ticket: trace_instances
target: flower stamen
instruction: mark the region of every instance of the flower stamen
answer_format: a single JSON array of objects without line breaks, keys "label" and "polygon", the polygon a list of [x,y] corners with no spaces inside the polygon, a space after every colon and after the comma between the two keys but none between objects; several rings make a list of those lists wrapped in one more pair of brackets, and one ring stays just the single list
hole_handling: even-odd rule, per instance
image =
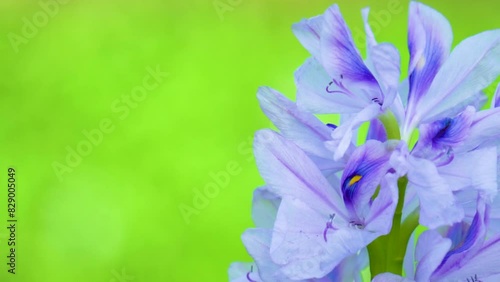
[{"label": "flower stamen", "polygon": [[357,174],[353,176],[352,176],[348,183],[348,187],[349,187],[360,181],[362,179],[362,175]]},{"label": "flower stamen", "polygon": [[328,126],[326,127],[332,128],[330,129],[334,130],[338,127],[334,124],[329,123],[325,124]]},{"label": "flower stamen", "polygon": [[374,98],[371,100],[381,106],[384,104],[381,102],[379,98]]},{"label": "flower stamen", "polygon": [[252,274],[253,272],[253,266],[252,264],[250,271],[248,272],[247,273],[246,277],[249,282],[258,282],[254,280],[250,277],[251,272]]},{"label": "flower stamen", "polygon": [[335,214],[331,214],[329,217],[329,219],[326,224],[326,226],[323,233],[324,241],[327,242],[327,231],[330,229],[336,230],[338,229],[333,226],[333,221],[336,215]]},{"label": "flower stamen", "polygon": [[478,279],[477,274],[474,274],[476,275],[470,277],[470,281],[468,277],[467,279],[467,282],[482,282],[482,281]]},{"label": "flower stamen", "polygon": [[[344,78],[342,74],[340,76],[340,80],[333,78],[326,87],[326,92],[329,93],[335,93],[344,94],[349,96],[356,97],[356,96],[345,87],[342,82],[343,78]],[[330,90],[329,87],[333,84],[334,84],[339,88],[342,90]]]}]

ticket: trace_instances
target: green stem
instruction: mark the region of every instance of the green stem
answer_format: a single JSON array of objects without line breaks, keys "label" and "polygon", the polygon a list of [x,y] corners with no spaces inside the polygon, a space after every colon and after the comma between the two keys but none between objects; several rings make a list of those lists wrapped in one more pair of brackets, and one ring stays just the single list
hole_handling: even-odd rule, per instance
[{"label": "green stem", "polygon": [[406,177],[403,177],[398,180],[398,201],[393,219],[392,227],[390,233],[384,236],[379,237],[368,246],[368,249],[370,261],[370,270],[372,278],[381,273],[390,272],[395,274],[402,275],[402,267],[408,241],[413,231],[418,225],[418,211],[414,212],[403,222],[401,222],[406,188],[408,181]]},{"label": "green stem", "polygon": [[389,243],[387,247],[388,249],[387,253],[388,257],[387,262],[387,271],[397,274],[401,274],[405,248],[399,248],[402,243],[406,244],[408,242],[402,242],[406,238],[401,238],[401,222],[406,188],[408,181],[406,177],[398,179],[398,202],[394,216],[393,221],[391,232],[389,234]]},{"label": "green stem", "polygon": [[[373,279],[377,275],[386,272],[390,272],[395,274],[402,275],[402,267],[408,241],[413,232],[418,225],[418,219],[419,215],[417,210],[412,213],[402,223],[402,215],[404,204],[405,194],[408,181],[407,177],[398,178],[398,201],[393,219],[392,226],[390,233],[375,240],[367,247],[369,255],[370,265],[370,271]],[[378,118],[383,124],[389,140],[401,140],[401,135],[399,126],[393,112],[386,112]]]},{"label": "green stem", "polygon": [[401,225],[400,230],[400,236],[403,240],[402,239],[399,243],[399,248],[401,251],[399,254],[399,259],[404,260],[404,256],[406,252],[407,244],[408,246],[408,241],[413,233],[419,225],[419,210],[418,208],[408,215]]},{"label": "green stem", "polygon": [[387,257],[384,249],[388,244],[388,235],[379,237],[367,246],[369,256],[370,270],[371,275],[372,279],[377,275],[386,272]]},{"label": "green stem", "polygon": [[393,113],[389,111],[379,116],[379,119],[383,124],[387,134],[388,139],[393,139],[400,140],[401,138],[400,132],[399,125]]}]

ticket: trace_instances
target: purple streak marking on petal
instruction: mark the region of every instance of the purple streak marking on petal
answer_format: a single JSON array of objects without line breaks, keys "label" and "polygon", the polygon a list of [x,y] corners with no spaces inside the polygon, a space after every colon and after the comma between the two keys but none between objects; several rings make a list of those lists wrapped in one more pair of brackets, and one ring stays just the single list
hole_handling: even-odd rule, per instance
[{"label": "purple streak marking on petal", "polygon": [[330,128],[334,130],[335,129],[338,127],[337,125],[329,123],[325,124]]},{"label": "purple streak marking on petal", "polygon": [[[321,199],[323,199],[326,204],[332,208],[332,210],[335,210],[336,214],[340,214],[339,215],[344,218],[348,217],[340,210],[330,201],[328,196],[321,193],[310,183],[299,174],[291,167],[285,162],[279,158],[277,158],[277,159],[282,165],[296,176],[298,180],[302,182],[303,184],[309,188],[312,193],[313,193]],[[272,152],[276,157],[276,152]]]},{"label": "purple streak marking on petal", "polygon": [[444,265],[446,262],[452,255],[464,252],[468,250],[476,241],[478,239],[480,226],[480,215],[481,214],[477,213],[476,214],[464,240],[457,246],[448,252],[440,265]]}]

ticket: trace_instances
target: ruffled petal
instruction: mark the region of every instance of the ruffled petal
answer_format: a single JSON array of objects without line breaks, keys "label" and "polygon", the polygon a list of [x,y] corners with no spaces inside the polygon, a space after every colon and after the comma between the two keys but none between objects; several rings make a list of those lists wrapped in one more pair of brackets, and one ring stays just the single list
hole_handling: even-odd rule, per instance
[{"label": "ruffled petal", "polygon": [[417,192],[420,204],[420,223],[430,229],[434,229],[442,225],[449,225],[461,221],[464,215],[464,211],[456,203],[451,189],[448,184],[439,174],[435,165],[430,161],[410,156],[409,159],[410,168],[408,171],[408,185]]},{"label": "ruffled petal", "polygon": [[375,75],[382,88],[385,95],[384,100],[384,105],[386,107],[392,103],[394,98],[394,96],[392,100],[388,99],[389,95],[397,93],[398,84],[401,71],[400,68],[400,56],[398,51],[394,45],[387,43],[383,43],[375,46],[369,49],[370,58],[371,58],[374,70]]},{"label": "ruffled petal", "polygon": [[438,167],[438,172],[446,181],[450,186],[453,191],[468,189],[473,189],[481,192],[482,196],[491,200],[497,195],[497,177],[498,173],[497,166],[497,147],[488,147],[487,148],[475,150],[468,153],[460,154],[456,154],[452,162],[445,166]]},{"label": "ruffled petal", "polygon": [[463,145],[456,149],[461,152],[466,152],[480,148],[484,147],[493,146],[500,144],[500,126],[498,126],[498,122],[500,118],[500,108],[495,108],[477,112],[474,117],[473,121],[471,125],[467,139],[464,141]]},{"label": "ruffled petal", "polygon": [[378,44],[368,21],[369,12],[369,8],[364,8],[362,11],[362,15],[365,29],[367,46],[367,58],[365,63],[375,77],[381,87],[383,94],[383,101],[378,101],[383,103],[383,110],[390,108],[399,120],[403,121],[404,111],[403,103],[398,93],[399,83],[399,78],[401,73],[400,64],[400,56],[398,51],[392,44],[386,43]]}]

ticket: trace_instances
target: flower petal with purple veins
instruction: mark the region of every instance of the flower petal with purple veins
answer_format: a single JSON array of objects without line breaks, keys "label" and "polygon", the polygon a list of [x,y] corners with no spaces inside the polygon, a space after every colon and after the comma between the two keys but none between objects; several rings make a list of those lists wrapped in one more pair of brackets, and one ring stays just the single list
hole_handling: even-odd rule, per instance
[{"label": "flower petal with purple veins", "polygon": [[372,102],[368,99],[360,99],[359,97],[349,94],[335,84],[317,60],[313,58],[309,58],[295,73],[295,81],[297,88],[297,106],[302,110],[317,114],[346,113],[357,113]]},{"label": "flower petal with purple veins", "polygon": [[[484,201],[478,200],[479,201],[477,212],[472,222],[466,232],[457,245],[453,246],[447,253],[440,265],[433,275],[433,278],[439,279],[440,278],[445,278],[448,273],[453,272],[459,269],[461,265],[465,264],[482,246],[486,235],[486,221],[487,213]],[[458,223],[453,226],[459,225],[462,225],[462,223]]]},{"label": "flower petal with purple veins", "polygon": [[459,244],[453,247],[448,253],[440,267],[433,276],[436,280],[451,281],[457,281],[461,279],[474,277],[473,281],[496,281],[500,272],[498,265],[500,265],[500,257],[498,254],[500,251],[500,238],[497,234],[485,241],[488,221],[488,207],[485,206],[481,198],[479,196],[477,211],[473,221]]},{"label": "flower petal with purple veins", "polygon": [[374,119],[370,121],[370,125],[368,131],[366,140],[376,140],[382,142],[388,141],[387,140],[387,133],[384,126],[380,120],[378,119]]},{"label": "flower petal with purple veins", "polygon": [[345,85],[356,85],[356,88],[362,89],[370,93],[371,98],[379,97],[381,95],[379,86],[375,78],[364,63],[362,58],[353,41],[352,35],[343,18],[340,12],[338,5],[334,4],[325,13],[323,17],[324,21],[321,36],[321,62],[328,74],[335,79],[343,79]]},{"label": "flower petal with purple veins", "polygon": [[407,135],[415,126],[421,123],[429,123],[447,117],[455,115],[464,109],[476,99],[476,95],[471,95],[471,93],[477,93],[491,84],[500,74],[500,64],[497,63],[500,59],[500,30],[493,30],[484,32],[466,39],[459,44],[453,51],[448,59],[442,66],[436,75],[426,95],[422,96],[415,106],[415,110],[411,112],[407,116],[407,121],[405,125],[405,131]]},{"label": "flower petal with purple veins", "polygon": [[453,36],[450,24],[443,15],[431,8],[418,2],[410,2],[408,38],[408,45],[410,53],[409,80],[410,85],[409,100],[408,104],[410,108],[408,114],[412,115],[413,107],[428,90],[436,74],[449,55]]},{"label": "flower petal with purple veins", "polygon": [[[473,190],[480,191],[483,197],[491,200],[497,195],[497,178],[498,174],[497,163],[497,147],[487,147],[465,153],[455,155],[453,161],[446,165],[438,167],[438,172],[446,181],[450,186],[453,191],[464,190],[468,189]],[[475,202],[475,197],[471,197],[470,201]]]},{"label": "flower petal with purple veins", "polygon": [[440,176],[435,165],[431,161],[410,156],[409,161],[410,168],[407,175],[409,180],[408,189],[414,189],[418,195],[420,204],[420,223],[432,229],[436,228],[442,225],[450,225],[462,220],[464,212],[456,203],[451,189],[443,177]]},{"label": "flower petal with purple veins", "polygon": [[[252,216],[257,228],[247,230],[241,238],[256,264],[232,264],[230,270],[230,280],[235,282],[288,281],[311,282],[362,281],[361,270],[370,264],[370,272],[375,282],[482,281],[496,281],[500,279],[500,199],[497,195],[500,181],[500,84],[495,93],[489,109],[483,110],[486,99],[485,90],[500,74],[500,29],[484,32],[464,40],[450,53],[453,36],[450,25],[443,15],[418,1],[410,1],[408,36],[409,59],[408,76],[401,81],[401,58],[398,49],[388,43],[378,43],[369,22],[369,7],[361,10],[366,37],[366,60],[354,45],[354,39],[337,5],[330,6],[323,15],[303,20],[292,27],[294,35],[312,55],[295,73],[297,103],[269,88],[260,88],[257,96],[262,110],[280,131],[262,130],[255,135],[254,152],[258,170],[266,184],[254,192]],[[340,121],[333,126],[314,114],[340,114]],[[365,142],[361,128],[364,123],[370,123]],[[383,16],[380,10],[374,18]]]},{"label": "flower petal with purple veins", "polygon": [[334,213],[338,216],[346,218],[347,212],[340,194],[340,187],[335,188],[330,185],[321,172],[311,160],[298,146],[282,137],[278,134],[270,130],[262,130],[256,133],[254,144],[254,150],[258,169],[266,184],[270,191],[278,195],[284,199],[288,197],[301,199],[305,202],[310,203],[314,203],[314,208],[321,212],[328,214]]},{"label": "flower petal with purple veins", "polygon": [[463,222],[455,224],[453,226],[441,229],[445,236],[444,238],[435,230],[425,231],[420,237],[416,247],[415,255],[415,259],[418,263],[415,273],[415,279],[417,282],[424,281],[494,281],[499,277],[500,271],[498,267],[500,264],[500,256],[497,255],[500,251],[500,238],[498,234],[485,241],[487,229],[489,209],[482,198],[483,197],[477,196],[477,209],[473,220],[471,224]]},{"label": "flower petal with purple veins", "polygon": [[474,118],[469,131],[469,136],[457,150],[457,151],[461,152],[465,152],[491,146],[496,146],[500,144],[500,128],[499,124],[500,116],[500,107],[491,109],[480,111],[475,114]]},{"label": "flower petal with purple veins", "polygon": [[249,253],[254,259],[256,263],[232,263],[229,269],[230,282],[262,282],[269,281],[292,282],[326,282],[349,281],[361,281],[361,272],[367,265],[367,255],[365,250],[344,259],[329,273],[325,276],[317,279],[297,280],[290,280],[281,270],[281,266],[273,262],[270,255],[270,249],[272,230],[256,228],[249,229],[243,234],[242,239]]},{"label": "flower petal with purple veins", "polygon": [[441,165],[448,163],[452,160],[454,148],[458,147],[469,135],[469,131],[474,118],[475,110],[471,105],[466,110],[459,115],[453,118],[449,117],[429,124],[424,124],[420,126],[420,136],[418,142],[412,152],[413,155],[422,158],[424,158],[435,161],[436,164]]},{"label": "flower petal with purple veins", "polygon": [[305,151],[316,156],[327,159],[331,158],[331,152],[324,147],[324,142],[331,139],[331,129],[309,112],[300,111],[294,103],[277,91],[267,87],[263,87],[259,89],[257,96],[261,107],[266,115],[280,131],[283,136],[294,142]]},{"label": "flower petal with purple veins", "polygon": [[[271,246],[271,257],[276,264],[282,265],[281,271],[293,280],[316,278],[324,277],[346,258],[356,254],[381,234],[361,229],[351,225],[342,216],[330,217],[327,209],[320,213],[317,208],[313,207],[314,203],[305,203],[299,199],[289,198],[284,198],[281,204],[274,229]],[[325,223],[331,222],[332,228],[325,229]]]},{"label": "flower petal with purple veins", "polygon": [[[460,263],[454,270],[449,272],[446,276],[440,276],[449,281],[455,281],[458,279],[462,279],[466,277],[473,277],[477,275],[479,280],[488,281],[498,281],[491,277],[500,274],[500,256],[498,255],[500,252],[500,236],[497,234],[486,241],[480,250],[472,257],[471,257],[467,263]],[[485,280],[486,277],[489,280]]]},{"label": "flower petal with purple veins", "polygon": [[383,92],[383,108],[384,110],[389,108],[401,123],[404,119],[404,113],[405,111],[401,97],[398,92],[400,87],[399,80],[401,72],[400,65],[400,57],[399,52],[393,45],[386,43],[378,44],[368,21],[369,12],[369,8],[364,8],[362,11],[362,15],[364,23],[367,45],[367,58],[364,62],[373,74],[378,82]]},{"label": "flower petal with purple veins", "polygon": [[344,202],[353,215],[357,215],[357,218],[352,218],[352,220],[358,221],[364,218],[370,206],[372,198],[384,175],[388,173],[390,153],[386,148],[384,144],[374,140],[368,140],[365,145],[359,147],[354,151],[345,167],[341,180],[341,186]]},{"label": "flower petal with purple veins", "polygon": [[[368,21],[369,12],[369,8],[362,9],[362,15],[365,29],[367,45],[367,66],[375,77],[379,84],[380,84],[386,96],[390,90],[395,93],[398,87],[399,79],[401,71],[400,68],[400,57],[399,52],[391,43],[386,43],[378,44]],[[388,104],[385,100],[383,104]],[[389,102],[393,103],[389,98]]]},{"label": "flower petal with purple veins", "polygon": [[400,56],[398,50],[392,44],[384,43],[371,47],[369,50],[370,57],[374,72],[373,72],[384,93],[384,99],[383,103],[385,108],[389,107],[394,101],[399,82],[400,72]]},{"label": "flower petal with purple veins", "polygon": [[417,243],[415,255],[415,259],[418,263],[416,269],[415,279],[417,282],[432,281],[431,277],[433,273],[437,268],[443,259],[450,248],[451,244],[451,240],[442,237],[437,231],[433,230],[429,230],[421,234]]}]

